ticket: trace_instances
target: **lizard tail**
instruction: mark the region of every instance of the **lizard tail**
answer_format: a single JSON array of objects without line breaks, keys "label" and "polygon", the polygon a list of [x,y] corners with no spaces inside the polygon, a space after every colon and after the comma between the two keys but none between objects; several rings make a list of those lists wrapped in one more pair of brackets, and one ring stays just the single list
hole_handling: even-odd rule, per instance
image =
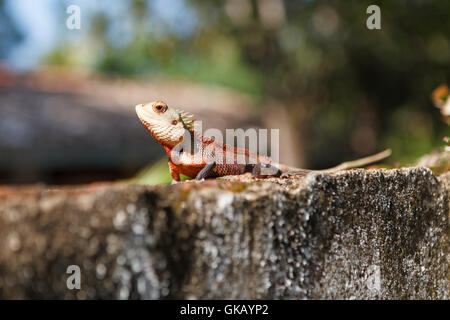
[{"label": "lizard tail", "polygon": [[318,170],[318,171],[323,172],[334,172],[338,171],[343,170],[365,166],[372,163],[377,162],[386,158],[390,156],[392,152],[390,148],[376,154],[355,160],[346,162],[344,162],[334,167],[327,169],[322,170]]},{"label": "lizard tail", "polygon": [[374,155],[369,156],[355,160],[342,163],[334,167],[326,169],[320,170],[310,170],[292,167],[280,164],[272,164],[279,168],[283,172],[300,172],[300,173],[304,171],[306,173],[311,171],[318,172],[335,172],[343,170],[365,166],[370,164],[384,159],[390,156],[392,152],[390,148],[383,151]]}]

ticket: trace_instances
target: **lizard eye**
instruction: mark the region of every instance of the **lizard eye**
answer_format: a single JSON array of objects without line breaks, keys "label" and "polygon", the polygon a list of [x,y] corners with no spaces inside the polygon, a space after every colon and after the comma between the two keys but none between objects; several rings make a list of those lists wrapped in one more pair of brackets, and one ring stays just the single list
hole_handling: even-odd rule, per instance
[{"label": "lizard eye", "polygon": [[168,107],[162,104],[157,104],[153,106],[153,108],[154,112],[159,113],[164,113],[166,110],[167,108]]}]

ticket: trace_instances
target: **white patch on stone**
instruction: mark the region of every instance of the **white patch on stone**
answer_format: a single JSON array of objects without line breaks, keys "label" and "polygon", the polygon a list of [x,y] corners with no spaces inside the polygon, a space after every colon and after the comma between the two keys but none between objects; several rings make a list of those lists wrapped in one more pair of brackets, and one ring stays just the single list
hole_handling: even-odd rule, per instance
[{"label": "white patch on stone", "polygon": [[121,229],[125,227],[127,222],[127,216],[124,211],[119,211],[114,218],[113,223],[116,229]]},{"label": "white patch on stone", "polygon": [[370,265],[367,272],[369,276],[366,282],[367,284],[368,289],[375,293],[379,292],[381,289],[381,270],[379,265]]},{"label": "white patch on stone", "polygon": [[217,209],[220,211],[225,209],[230,206],[233,202],[234,197],[232,193],[224,193],[217,197]]}]

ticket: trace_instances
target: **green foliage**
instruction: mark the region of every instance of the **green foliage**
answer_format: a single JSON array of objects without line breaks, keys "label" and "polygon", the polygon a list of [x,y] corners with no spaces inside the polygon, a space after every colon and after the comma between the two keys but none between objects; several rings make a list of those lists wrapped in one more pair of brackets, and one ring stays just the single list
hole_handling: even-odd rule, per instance
[{"label": "green foliage", "polygon": [[[131,182],[141,184],[151,185],[162,184],[167,184],[171,183],[172,179],[170,175],[167,161],[166,157],[146,167],[139,172]],[[190,179],[182,174],[180,177],[182,181]]]},{"label": "green foliage", "polygon": [[394,151],[391,162],[398,161],[400,165],[412,165],[419,158],[423,155],[430,152],[436,146],[443,145],[442,140],[442,136],[437,135],[433,126],[433,120],[430,114],[415,111],[411,111],[411,107],[406,106],[394,112],[390,120],[385,144],[391,146]]}]

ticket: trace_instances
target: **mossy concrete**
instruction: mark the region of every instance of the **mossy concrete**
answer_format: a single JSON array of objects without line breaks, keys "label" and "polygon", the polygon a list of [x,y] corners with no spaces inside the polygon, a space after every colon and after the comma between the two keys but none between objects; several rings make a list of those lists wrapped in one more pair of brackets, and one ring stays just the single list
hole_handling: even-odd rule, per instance
[{"label": "mossy concrete", "polygon": [[[226,298],[309,299],[449,299],[448,262],[449,172],[437,177],[427,168],[409,168],[396,170],[352,170],[333,174],[313,173],[302,179],[278,179],[258,180],[248,176],[230,177],[200,182],[186,182],[171,186],[107,185],[49,190],[44,187],[28,188],[4,188],[0,190],[0,298],[115,299],[160,299],[173,298],[206,299]],[[66,285],[68,265],[78,265],[81,270],[81,290],[69,290]]]}]

